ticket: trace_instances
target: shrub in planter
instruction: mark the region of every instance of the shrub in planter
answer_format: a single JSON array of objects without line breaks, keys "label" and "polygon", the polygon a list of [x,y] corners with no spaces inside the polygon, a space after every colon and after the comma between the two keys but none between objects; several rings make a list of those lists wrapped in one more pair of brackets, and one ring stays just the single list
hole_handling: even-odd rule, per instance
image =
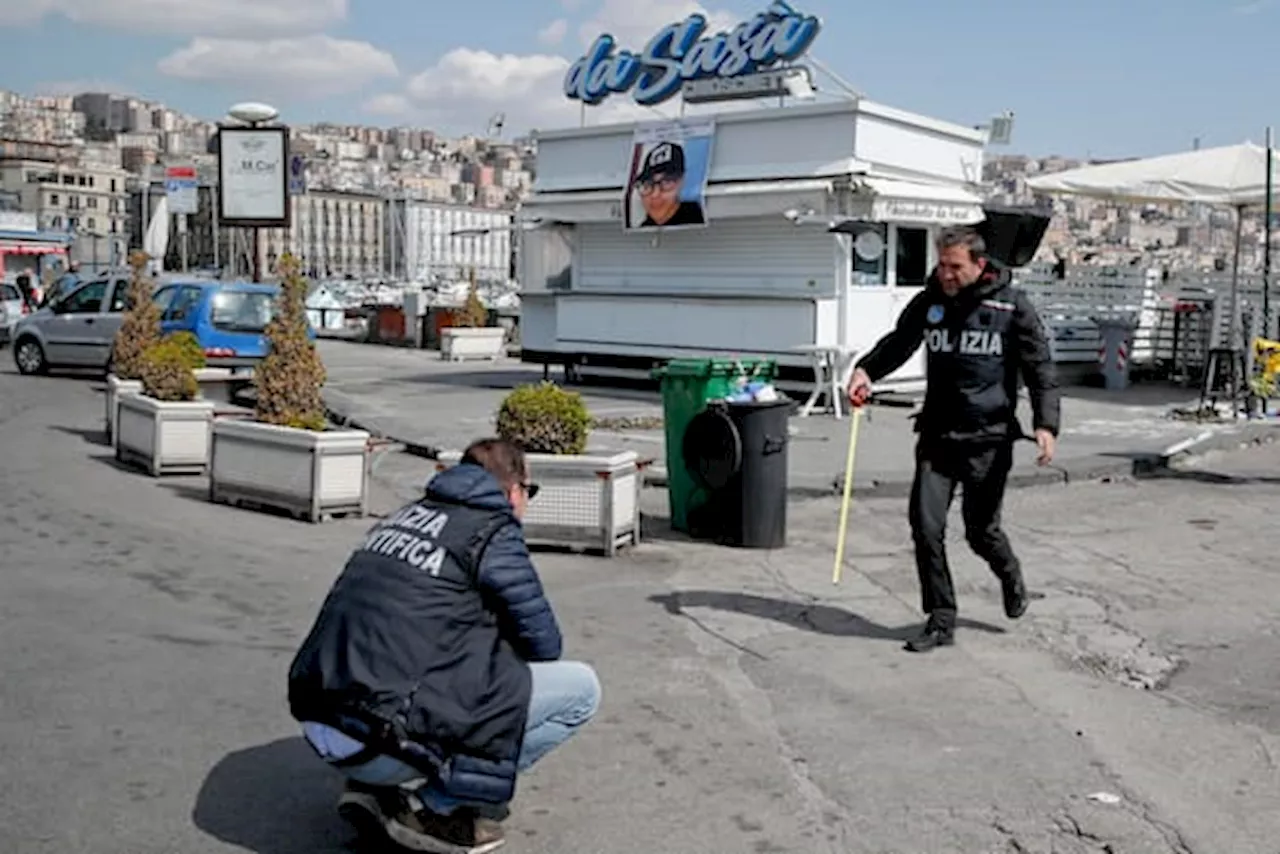
[{"label": "shrub in planter", "polygon": [[193,372],[205,368],[207,361],[204,351],[194,334],[185,331],[172,333],[162,340],[171,346],[183,363]]},{"label": "shrub in planter", "polygon": [[148,256],[142,252],[134,252],[130,257],[132,276],[126,298],[126,311],[113,342],[105,395],[105,425],[108,438],[113,439],[120,395],[141,391],[140,380],[145,352],[161,338],[161,311],[152,298],[154,282],[147,271]]},{"label": "shrub in planter", "polygon": [[473,269],[469,292],[464,307],[450,311],[450,325],[441,332],[441,359],[453,361],[472,359],[499,360],[505,353],[506,330],[501,326],[489,326],[489,313],[480,298]]},{"label": "shrub in planter", "polygon": [[254,379],[257,395],[255,415],[258,421],[269,424],[315,431],[325,430],[326,410],[321,391],[326,378],[326,373],[315,346],[308,336],[308,323],[305,306],[307,284],[298,261],[292,255],[284,255],[278,265],[282,278],[278,312],[266,329],[270,352],[256,369]]},{"label": "shrub in planter", "polygon": [[127,302],[121,325],[113,342],[113,372],[119,380],[141,380],[145,352],[161,339],[161,311],[152,299],[154,282],[147,270],[148,254],[136,250],[130,257],[132,275],[126,298]]},{"label": "shrub in planter", "polygon": [[469,328],[481,328],[488,325],[488,311],[485,307],[479,295],[478,285],[473,270],[470,286],[466,300],[461,310],[455,313],[455,323],[458,327]]},{"label": "shrub in planter", "polygon": [[146,396],[164,402],[178,402],[195,400],[199,391],[190,352],[178,335],[166,338],[148,348],[144,354],[140,379]]},{"label": "shrub in planter", "polygon": [[[526,450],[530,476],[541,488],[530,502],[523,523],[529,541],[561,545],[585,545],[601,549],[607,555],[614,555],[620,547],[640,542],[639,490],[641,481],[639,456],[633,451],[586,451],[592,421],[581,395],[546,382],[517,387],[504,400],[496,417],[498,435]],[[442,453],[438,464],[441,469],[458,463],[461,453]]]},{"label": "shrub in planter", "polygon": [[307,286],[297,259],[286,253],[276,267],[283,277],[276,315],[266,329],[270,352],[256,368],[253,380],[257,395],[254,419],[219,418],[213,422],[210,476],[211,501],[283,510],[313,522],[338,514],[366,514],[368,502],[368,463],[370,434],[363,430],[329,429],[321,391],[327,375],[314,343],[310,340],[305,305]]},{"label": "shrub in planter", "polygon": [[585,451],[591,423],[591,417],[580,395],[548,382],[517,387],[503,400],[497,416],[497,430],[501,437],[518,445],[527,452],[560,455],[578,455]]},{"label": "shrub in planter", "polygon": [[117,459],[138,464],[155,476],[167,473],[204,473],[208,466],[210,441],[209,425],[213,412],[212,402],[198,400],[198,384],[191,364],[193,356],[179,336],[170,336],[152,345],[144,352],[141,365],[142,393],[126,395],[120,398],[115,444]]}]

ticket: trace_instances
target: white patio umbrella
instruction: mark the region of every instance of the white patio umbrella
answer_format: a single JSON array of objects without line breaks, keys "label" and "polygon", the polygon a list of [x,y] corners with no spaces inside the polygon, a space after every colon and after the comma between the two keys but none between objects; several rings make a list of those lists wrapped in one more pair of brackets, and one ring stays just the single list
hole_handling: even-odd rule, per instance
[{"label": "white patio umbrella", "polygon": [[[1245,209],[1265,205],[1269,191],[1267,169],[1268,149],[1246,141],[1240,144],[1085,167],[1039,176],[1028,180],[1028,186],[1037,192],[1082,196],[1134,203],[1199,203],[1233,207],[1236,212],[1236,234],[1231,293],[1230,344],[1235,343],[1242,214]],[[1271,150],[1273,168],[1280,163],[1280,156]]]}]

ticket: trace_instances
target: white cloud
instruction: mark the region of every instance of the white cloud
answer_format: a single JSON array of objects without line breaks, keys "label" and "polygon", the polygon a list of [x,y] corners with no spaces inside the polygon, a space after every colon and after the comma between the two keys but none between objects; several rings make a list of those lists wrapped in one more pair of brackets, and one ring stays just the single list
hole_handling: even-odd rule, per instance
[{"label": "white cloud", "polygon": [[[505,125],[512,133],[522,133],[528,130],[576,125],[579,120],[579,104],[564,97],[562,81],[571,62],[563,57],[546,54],[522,55],[498,55],[482,50],[458,48],[444,55],[435,65],[411,78],[403,95],[379,95],[365,104],[367,110],[385,115],[388,108],[408,106],[410,110],[398,112],[406,119],[417,121],[445,132],[464,133],[483,133],[494,114],[505,113]],[[590,110],[590,123],[627,120],[639,117],[659,118],[657,114],[618,97]]]},{"label": "white cloud", "polygon": [[637,51],[641,50],[659,29],[669,24],[681,22],[692,14],[701,13],[708,19],[707,31],[712,33],[733,28],[743,19],[743,15],[727,10],[710,10],[693,0],[651,0],[647,3],[639,3],[634,0],[604,0],[599,10],[579,27],[579,35],[584,45],[590,45],[602,32],[612,35],[621,47]]},{"label": "white cloud", "polygon": [[367,101],[364,105],[364,109],[370,113],[395,118],[405,118],[412,117],[416,111],[411,101],[405,95],[389,93],[375,96]]},{"label": "white cloud", "polygon": [[553,21],[538,32],[538,39],[540,43],[549,46],[556,46],[562,43],[567,33],[569,24],[566,19],[561,18]]},{"label": "white cloud", "polygon": [[399,72],[392,56],[365,42],[335,39],[324,34],[299,38],[258,41],[232,39],[198,38],[161,60],[156,67],[162,74],[187,80],[237,85],[276,96],[317,97],[355,91],[382,77],[397,77]]},{"label": "white cloud", "polygon": [[[572,60],[555,54],[499,55],[480,49],[457,48],[444,55],[436,64],[411,78],[402,94],[377,95],[364,105],[369,112],[424,124],[444,132],[483,133],[493,115],[504,112],[510,133],[523,133],[527,130],[577,126],[581,120],[581,104],[563,95],[563,80]],[[612,33],[622,46],[640,50],[661,26],[681,21],[697,11],[707,16],[711,32],[733,27],[741,17],[729,11],[709,11],[692,0],[652,0],[648,6],[622,0],[604,0],[593,16],[578,29],[583,45],[589,45],[600,32]],[[652,109],[638,106],[625,95],[615,95],[600,105],[586,109],[589,124],[674,117],[679,114],[679,101]],[[757,101],[687,107],[688,115],[757,107]],[[568,23],[557,19],[541,32],[540,38],[563,37]],[[580,0],[561,0],[561,5],[569,12],[581,6]],[[579,50],[569,51],[576,60]]]},{"label": "white cloud", "polygon": [[0,0],[0,16],[10,26],[32,24],[50,15],[61,15],[78,24],[94,25],[136,32],[229,37],[238,36],[268,37],[314,33],[345,19],[348,11],[348,0]]}]

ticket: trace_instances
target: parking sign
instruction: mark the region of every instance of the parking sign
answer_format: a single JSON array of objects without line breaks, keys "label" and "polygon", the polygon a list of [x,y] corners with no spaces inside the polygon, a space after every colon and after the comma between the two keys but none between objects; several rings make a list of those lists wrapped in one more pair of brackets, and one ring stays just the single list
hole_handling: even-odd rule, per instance
[{"label": "parking sign", "polygon": [[196,167],[189,165],[167,166],[165,176],[165,189],[168,200],[169,212],[173,214],[197,214],[199,209],[198,189],[199,185]]}]

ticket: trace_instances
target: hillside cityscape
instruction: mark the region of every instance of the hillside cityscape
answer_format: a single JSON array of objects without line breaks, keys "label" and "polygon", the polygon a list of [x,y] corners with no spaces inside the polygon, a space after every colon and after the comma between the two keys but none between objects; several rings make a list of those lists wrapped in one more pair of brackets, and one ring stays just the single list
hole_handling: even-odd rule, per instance
[{"label": "hillside cityscape", "polygon": [[[322,124],[291,127],[290,153],[305,158],[305,178],[288,232],[265,233],[262,249],[268,263],[287,249],[299,254],[311,277],[336,280],[457,281],[474,271],[479,280],[514,290],[510,225],[513,210],[532,189],[537,149],[531,138],[505,139],[500,114],[491,122],[488,135],[447,138],[425,128]],[[200,177],[200,210],[188,218],[185,267],[249,272],[253,258],[242,236],[213,222],[216,193],[216,157],[210,150],[218,125],[161,103],[127,95],[98,92],[52,96],[0,91],[0,224],[23,215],[39,229],[73,234],[72,259],[91,268],[122,264],[129,249],[143,245],[142,229],[164,194],[164,170],[171,165],[194,165]],[[1071,264],[1148,265],[1170,269],[1221,270],[1231,263],[1235,227],[1232,212],[1200,206],[1123,205],[1089,199],[1053,197],[1054,219],[1036,260]],[[1067,157],[988,154],[983,175],[984,190],[991,200],[1023,204],[1036,200],[1025,184],[1029,177],[1089,163]],[[1262,259],[1262,221],[1256,217],[1243,223],[1242,270],[1257,271]],[[170,269],[183,263],[178,240],[169,240],[165,261]]]}]

